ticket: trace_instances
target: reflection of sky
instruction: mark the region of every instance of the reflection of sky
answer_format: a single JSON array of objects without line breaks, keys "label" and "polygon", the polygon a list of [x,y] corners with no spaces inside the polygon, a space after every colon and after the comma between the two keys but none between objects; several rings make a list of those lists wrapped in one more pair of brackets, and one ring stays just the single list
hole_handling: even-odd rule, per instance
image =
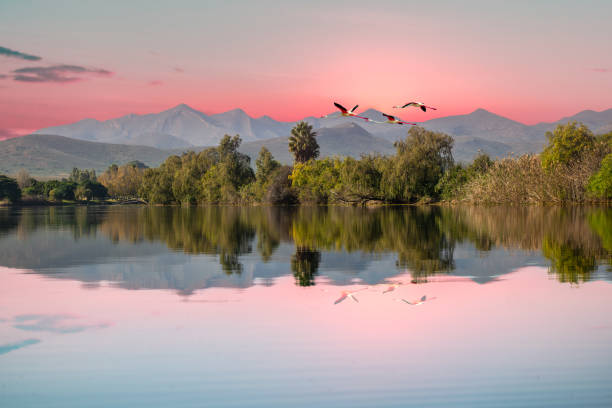
[{"label": "reflection of sky", "polygon": [[4,354],[32,345],[40,343],[40,340],[36,339],[27,339],[25,340],[19,341],[11,343],[1,344],[0,345],[0,355]]},{"label": "reflection of sky", "polygon": [[[359,302],[333,303],[343,288],[322,284],[306,288],[295,286],[292,276],[277,278],[275,286],[254,286],[244,290],[213,288],[195,292],[188,303],[172,291],[160,290],[126,291],[104,283],[96,290],[83,290],[79,282],[53,279],[0,267],[0,315],[8,321],[0,324],[0,339],[16,339],[25,332],[12,327],[15,316],[41,314],[48,316],[77,314],[88,323],[113,321],[113,326],[63,335],[47,331],[37,332],[42,343],[1,355],[0,386],[6,406],[56,406],[129,407],[186,406],[297,407],[392,406],[609,406],[612,402],[609,386],[612,375],[612,321],[610,317],[612,288],[608,282],[588,282],[577,288],[549,279],[546,268],[526,267],[506,276],[505,280],[482,286],[469,280],[399,286],[393,293],[381,294],[387,285],[374,285],[358,294]],[[394,300],[413,299],[424,295],[437,298],[417,308]]]}]

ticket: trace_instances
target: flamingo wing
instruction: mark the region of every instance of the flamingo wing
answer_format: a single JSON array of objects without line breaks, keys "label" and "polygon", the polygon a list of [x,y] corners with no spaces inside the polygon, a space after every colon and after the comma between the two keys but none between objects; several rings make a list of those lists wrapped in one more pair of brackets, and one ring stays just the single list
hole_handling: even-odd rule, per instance
[{"label": "flamingo wing", "polygon": [[387,119],[392,121],[395,120],[395,117],[384,113],[382,113],[383,116],[387,118]]},{"label": "flamingo wing", "polygon": [[421,297],[420,301],[422,301],[422,302],[426,301],[427,296],[425,295]]},{"label": "flamingo wing", "polygon": [[357,298],[352,295],[349,296],[356,302],[359,302]]},{"label": "flamingo wing", "polygon": [[351,112],[355,112],[355,111],[358,107],[360,105],[355,105],[351,110],[350,112],[353,113]]},{"label": "flamingo wing", "polygon": [[408,304],[413,305],[415,305],[415,303],[413,303],[404,299],[401,300]]},{"label": "flamingo wing", "polygon": [[347,298],[347,294],[345,293],[343,293],[340,298],[339,298],[333,303],[336,304],[337,304],[341,302]]},{"label": "flamingo wing", "polygon": [[340,110],[344,113],[347,113],[348,112],[347,109],[338,103],[336,102],[334,102],[334,105]]},{"label": "flamingo wing", "polygon": [[425,105],[421,105],[420,108],[423,112],[426,112],[427,109]]},{"label": "flamingo wing", "polygon": [[416,125],[416,123],[412,123],[401,121],[398,123],[403,124]]}]

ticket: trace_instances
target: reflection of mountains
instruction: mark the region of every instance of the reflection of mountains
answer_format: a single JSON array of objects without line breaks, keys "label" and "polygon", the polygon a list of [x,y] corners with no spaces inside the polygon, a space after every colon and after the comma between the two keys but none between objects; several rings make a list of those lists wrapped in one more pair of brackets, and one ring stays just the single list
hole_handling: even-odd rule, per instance
[{"label": "reflection of mountains", "polygon": [[111,281],[124,288],[172,288],[187,293],[206,286],[247,287],[255,283],[271,284],[276,277],[293,274],[298,285],[312,285],[317,275],[337,284],[350,284],[356,280],[369,284],[379,283],[408,270],[414,282],[425,282],[428,276],[443,273],[470,277],[477,282],[484,283],[524,265],[546,263],[539,252],[550,260],[550,270],[560,281],[578,283],[591,279],[602,263],[609,263],[612,225],[612,211],[608,208],[466,208],[414,207],[366,209],[305,207],[299,208],[269,208],[215,207],[193,208],[161,207],[59,207],[21,210],[0,209],[0,264],[11,267],[31,269],[60,278],[78,279],[93,287],[100,281]]}]

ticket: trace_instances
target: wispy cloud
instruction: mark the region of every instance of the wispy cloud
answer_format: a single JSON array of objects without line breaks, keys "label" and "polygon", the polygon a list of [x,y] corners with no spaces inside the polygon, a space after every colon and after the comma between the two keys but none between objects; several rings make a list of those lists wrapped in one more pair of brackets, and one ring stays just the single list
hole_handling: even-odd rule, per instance
[{"label": "wispy cloud", "polygon": [[93,323],[78,321],[77,317],[70,315],[64,315],[60,314],[56,315],[40,315],[35,314],[31,315],[20,315],[15,317],[14,320],[13,327],[21,330],[30,331],[40,331],[64,334],[81,332],[93,328],[104,328],[109,326],[109,323]]},{"label": "wispy cloud", "polygon": [[155,80],[148,82],[148,85],[153,86],[158,86],[163,85],[163,82],[159,80]]},{"label": "wispy cloud", "polygon": [[606,68],[591,68],[591,71],[603,73],[611,73],[612,71],[612,69]]},{"label": "wispy cloud", "polygon": [[65,83],[76,82],[82,80],[84,75],[111,76],[113,72],[103,69],[89,68],[73,65],[57,65],[45,67],[31,67],[21,68],[13,71],[13,79],[16,81],[36,83],[44,83],[48,82]]},{"label": "wispy cloud", "polygon": [[10,57],[17,58],[25,60],[33,61],[37,61],[42,59],[41,57],[24,53],[18,51],[12,50],[8,48],[0,46],[0,55]]},{"label": "wispy cloud", "polygon": [[0,355],[31,345],[37,344],[41,342],[41,340],[37,339],[28,339],[18,342],[4,344],[0,345]]}]

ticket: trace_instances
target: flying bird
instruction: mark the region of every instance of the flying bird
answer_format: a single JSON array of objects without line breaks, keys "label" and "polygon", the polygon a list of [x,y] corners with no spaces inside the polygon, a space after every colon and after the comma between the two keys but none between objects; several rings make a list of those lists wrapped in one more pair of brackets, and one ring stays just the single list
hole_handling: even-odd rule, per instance
[{"label": "flying bird", "polygon": [[382,123],[398,124],[401,125],[405,124],[412,125],[416,125],[416,123],[414,123],[406,122],[396,118],[393,116],[383,113],[381,114],[387,118],[387,120],[382,122],[378,121],[368,120],[375,123],[383,124]]},{"label": "flying bird", "polygon": [[[412,302],[402,299],[402,301],[411,305],[417,306],[422,304],[426,301],[428,300],[426,294],[419,299]],[[434,297],[432,298],[428,299],[431,300],[435,299],[435,297]]]},{"label": "flying bird", "polygon": [[427,109],[436,110],[436,108],[428,106],[421,102],[409,102],[401,106],[393,106],[393,108],[400,109],[402,109],[408,107],[415,107],[419,108],[426,113]]},{"label": "flying bird", "polygon": [[[357,115],[356,112],[355,112],[359,105],[355,105],[350,111],[348,110],[343,106],[336,102],[334,102],[334,104],[340,111],[340,115],[346,117],[356,117],[369,121],[369,118]],[[334,114],[332,112],[332,114],[321,116],[321,118],[325,118],[329,117]]]},{"label": "flying bird", "polygon": [[353,297],[354,293],[364,290],[368,289],[366,288],[362,288],[364,289],[361,289],[353,291],[343,291],[341,292],[341,296],[333,303],[336,304],[337,304],[343,301],[347,298],[351,298],[352,299],[356,302],[360,302],[354,296]]}]

